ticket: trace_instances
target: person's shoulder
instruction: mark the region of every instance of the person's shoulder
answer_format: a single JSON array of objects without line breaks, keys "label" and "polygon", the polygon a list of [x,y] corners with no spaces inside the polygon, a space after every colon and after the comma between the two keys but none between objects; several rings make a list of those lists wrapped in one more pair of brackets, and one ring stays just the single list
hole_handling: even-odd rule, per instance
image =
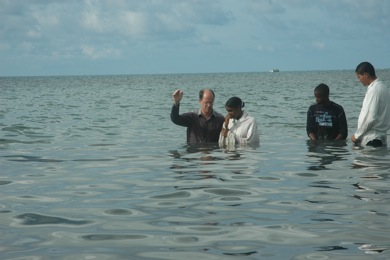
[{"label": "person's shoulder", "polygon": [[334,106],[341,107],[341,108],[343,107],[339,104],[333,101],[331,101],[331,104]]},{"label": "person's shoulder", "polygon": [[385,85],[383,81],[379,78],[378,78],[374,80],[373,83],[379,85]]},{"label": "person's shoulder", "polygon": [[313,110],[318,109],[319,105],[320,104],[314,103],[313,103],[309,106],[308,110]]},{"label": "person's shoulder", "polygon": [[244,123],[244,122],[247,123],[256,123],[256,121],[255,117],[251,116],[246,112],[244,112],[240,120],[240,121]]},{"label": "person's shoulder", "polygon": [[374,88],[381,89],[387,89],[387,88],[386,84],[380,79],[378,78],[374,80],[370,85],[371,86]]},{"label": "person's shoulder", "polygon": [[250,122],[255,123],[256,123],[256,121],[255,117],[251,116],[248,115],[247,117]]},{"label": "person's shoulder", "polygon": [[224,115],[223,115],[220,113],[216,111],[213,111],[213,113],[215,117],[221,119],[219,118],[223,118],[223,121],[225,119]]},{"label": "person's shoulder", "polygon": [[331,105],[337,109],[342,110],[344,110],[342,106],[339,104],[335,102],[331,101]]},{"label": "person's shoulder", "polygon": [[194,117],[198,116],[198,111],[196,110],[192,110],[194,111],[185,112],[181,114],[181,116],[188,117]]},{"label": "person's shoulder", "polygon": [[251,120],[256,119],[254,117],[250,115],[246,112],[244,111],[243,115],[241,116],[244,118]]},{"label": "person's shoulder", "polygon": [[374,86],[375,84],[375,88],[376,87],[382,91],[388,91],[388,89],[385,83],[379,79],[378,78],[375,82]]}]

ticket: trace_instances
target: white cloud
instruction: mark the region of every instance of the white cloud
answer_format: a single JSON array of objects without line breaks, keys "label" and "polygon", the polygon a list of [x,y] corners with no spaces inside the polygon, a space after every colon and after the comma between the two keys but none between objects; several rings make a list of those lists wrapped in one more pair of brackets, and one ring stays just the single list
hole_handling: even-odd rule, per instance
[{"label": "white cloud", "polygon": [[272,46],[268,46],[258,45],[257,48],[257,50],[267,52],[272,52],[276,49]]},{"label": "white cloud", "polygon": [[[138,64],[149,62],[144,67],[147,73],[162,70],[156,64],[162,64],[161,60],[166,60],[171,63],[163,68],[177,68],[180,72],[184,66],[196,68],[197,64],[207,64],[216,71],[225,69],[228,63],[233,64],[238,70],[252,66],[258,68],[258,56],[280,56],[283,61],[293,63],[297,57],[304,59],[305,55],[325,55],[331,53],[342,53],[344,65],[350,60],[358,59],[362,52],[362,46],[371,46],[370,54],[383,60],[381,67],[390,66],[388,59],[390,35],[390,0],[340,0],[336,1],[322,0],[247,0],[243,1],[231,0],[141,0],[56,0],[12,1],[0,0],[0,44],[0,68],[8,68],[10,62],[23,62],[29,60],[31,64],[39,62],[42,58],[60,63],[64,60],[64,66],[75,67],[81,61],[95,64],[101,60],[107,61],[112,60],[114,65],[119,59],[124,63],[131,60]],[[299,69],[293,64],[293,69]]]},{"label": "white cloud", "polygon": [[325,43],[321,41],[314,41],[312,44],[315,48],[320,49],[324,49],[325,47]]},{"label": "white cloud", "polygon": [[52,13],[50,13],[54,10],[50,10],[50,8],[42,10],[37,10],[32,13],[32,17],[36,20],[37,24],[42,27],[56,27],[59,23],[59,19],[57,15]]},{"label": "white cloud", "polygon": [[157,18],[161,23],[162,27],[164,27],[169,31],[182,31],[186,29],[186,25],[180,21],[180,20],[173,16],[169,14],[159,14],[157,17]]},{"label": "white cloud", "polygon": [[83,15],[83,17],[82,24],[85,29],[90,30],[97,32],[104,32],[105,30],[101,22],[100,22],[98,14],[95,12],[85,12]]},{"label": "white cloud", "polygon": [[80,48],[82,52],[85,56],[93,59],[97,59],[110,57],[115,58],[119,56],[120,56],[120,51],[115,49],[109,48],[99,48],[92,46],[85,45],[81,45]]},{"label": "white cloud", "polygon": [[249,4],[248,3],[249,10],[258,14],[267,15],[272,15],[285,13],[286,9],[283,7],[283,3],[279,1],[265,0],[251,0]]},{"label": "white cloud", "polygon": [[27,31],[27,36],[30,38],[40,38],[42,36],[42,32],[41,28],[37,27],[39,28],[32,29]]},{"label": "white cloud", "polygon": [[0,51],[6,51],[10,49],[10,45],[7,43],[1,43],[0,41]]},{"label": "white cloud", "polygon": [[128,35],[137,35],[141,34],[146,33],[147,29],[147,20],[144,14],[137,12],[127,11],[121,16],[121,20],[120,26],[123,31]]},{"label": "white cloud", "polygon": [[28,42],[24,42],[19,45],[21,50],[25,51],[26,52],[32,51],[34,49],[34,45],[32,43]]}]

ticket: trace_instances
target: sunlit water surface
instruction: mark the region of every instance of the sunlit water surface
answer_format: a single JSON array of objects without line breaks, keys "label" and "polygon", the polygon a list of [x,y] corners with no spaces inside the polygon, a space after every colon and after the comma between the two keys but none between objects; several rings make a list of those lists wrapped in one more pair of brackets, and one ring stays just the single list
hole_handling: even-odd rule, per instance
[{"label": "sunlit water surface", "polygon": [[[365,90],[352,71],[317,71],[311,72],[247,73],[117,76],[35,77],[0,78],[0,259],[304,259],[390,259],[390,182],[389,178],[390,158],[389,148],[362,149],[354,148],[350,142],[308,143],[305,128],[307,107],[314,101],[312,89],[322,81],[331,87],[331,99],[345,108],[349,127],[349,137],[354,132]],[[189,146],[185,143],[185,129],[171,123],[169,115],[172,102],[171,93],[178,88],[183,89],[182,113],[198,107],[197,92],[204,87],[214,88],[216,95],[215,109],[225,115],[224,102],[235,94],[246,102],[245,110],[257,119],[260,131],[261,146],[257,148],[240,148],[227,152],[215,145]],[[390,70],[379,70],[378,74],[390,87]]]}]

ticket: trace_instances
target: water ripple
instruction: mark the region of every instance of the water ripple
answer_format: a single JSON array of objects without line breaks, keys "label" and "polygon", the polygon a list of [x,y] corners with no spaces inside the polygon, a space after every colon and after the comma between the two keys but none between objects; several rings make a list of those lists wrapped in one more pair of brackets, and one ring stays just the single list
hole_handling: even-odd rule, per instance
[{"label": "water ripple", "polygon": [[245,191],[229,189],[206,189],[205,192],[217,195],[228,196],[238,196],[251,195],[252,193]]},{"label": "water ripple", "polygon": [[85,235],[81,236],[83,239],[95,241],[110,240],[125,240],[144,239],[148,237],[149,236],[143,235],[127,235],[109,234],[92,234],[90,235]]},{"label": "water ripple", "polygon": [[26,213],[13,217],[16,219],[20,220],[21,224],[26,225],[74,225],[78,226],[81,225],[85,225],[93,223],[92,221],[86,220],[73,220],[60,217],[56,217],[43,215],[32,213]]},{"label": "water ripple", "polygon": [[150,198],[161,199],[174,199],[190,197],[191,195],[191,193],[184,191],[178,191],[180,192],[176,192],[167,194],[153,196]]},{"label": "water ripple", "polygon": [[124,209],[109,209],[111,210],[107,210],[104,212],[110,215],[130,215],[134,213],[130,210]]}]

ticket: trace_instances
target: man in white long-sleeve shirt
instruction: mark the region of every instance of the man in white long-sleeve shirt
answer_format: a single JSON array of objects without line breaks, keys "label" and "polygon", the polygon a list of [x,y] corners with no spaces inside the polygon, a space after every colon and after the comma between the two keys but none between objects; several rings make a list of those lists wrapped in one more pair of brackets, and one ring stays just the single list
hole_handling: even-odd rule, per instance
[{"label": "man in white long-sleeve shirt", "polygon": [[358,124],[356,132],[351,138],[354,143],[358,145],[379,147],[387,145],[387,132],[390,128],[390,93],[386,86],[377,77],[373,65],[368,62],[362,62],[357,67],[355,71],[359,80],[367,89],[358,120]]}]

